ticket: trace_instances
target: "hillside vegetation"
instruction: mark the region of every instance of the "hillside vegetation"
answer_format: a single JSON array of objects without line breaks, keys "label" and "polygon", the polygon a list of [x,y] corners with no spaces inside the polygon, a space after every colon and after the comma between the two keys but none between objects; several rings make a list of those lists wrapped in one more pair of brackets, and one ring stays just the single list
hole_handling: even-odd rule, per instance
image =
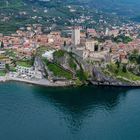
[{"label": "hillside vegetation", "polygon": [[[64,26],[73,26],[77,23],[70,21],[74,19],[79,19],[81,15],[89,16],[91,17],[90,21],[86,21],[83,23],[79,24],[79,26],[85,26],[98,28],[99,21],[101,16],[105,19],[106,19],[109,24],[120,23],[120,20],[117,18],[113,18],[115,17],[110,14],[102,13],[96,11],[96,7],[92,8],[88,8],[86,3],[84,1],[76,0],[52,0],[48,1],[40,0],[0,0],[0,33],[4,33],[6,34],[13,33],[17,29],[26,25],[27,24],[32,24],[37,23],[41,24],[45,27],[50,27],[54,24],[56,25],[57,29],[63,29]],[[70,11],[74,9],[74,13]]]}]

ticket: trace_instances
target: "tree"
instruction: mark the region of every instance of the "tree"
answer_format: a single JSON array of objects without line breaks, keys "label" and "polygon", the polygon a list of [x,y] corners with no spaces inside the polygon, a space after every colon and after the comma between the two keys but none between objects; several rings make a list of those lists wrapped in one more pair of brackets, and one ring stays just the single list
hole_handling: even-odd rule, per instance
[{"label": "tree", "polygon": [[126,73],[127,71],[126,65],[123,65],[122,70],[122,72]]},{"label": "tree", "polygon": [[98,51],[98,47],[99,47],[97,43],[95,46],[95,49],[93,50]]},{"label": "tree", "polygon": [[137,64],[140,64],[140,54],[137,58]]},{"label": "tree", "polygon": [[64,46],[66,46],[66,41],[64,41]]},{"label": "tree", "polygon": [[2,40],[0,47],[0,48],[4,48],[4,44]]},{"label": "tree", "polygon": [[136,55],[140,52],[136,49],[134,49],[132,52],[132,54]]},{"label": "tree", "polygon": [[10,68],[9,64],[7,64],[5,65],[7,70],[10,70]]},{"label": "tree", "polygon": [[110,48],[109,52],[112,53],[112,49]]},{"label": "tree", "polygon": [[104,49],[104,47],[101,47],[101,51],[105,50]]},{"label": "tree", "polygon": [[120,62],[117,60],[115,64],[117,65],[117,68],[120,68]]}]

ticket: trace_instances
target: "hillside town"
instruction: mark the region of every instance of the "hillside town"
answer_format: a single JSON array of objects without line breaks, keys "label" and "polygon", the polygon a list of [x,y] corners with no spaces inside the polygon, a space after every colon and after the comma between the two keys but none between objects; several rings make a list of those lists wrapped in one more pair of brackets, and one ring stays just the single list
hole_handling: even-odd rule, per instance
[{"label": "hillside town", "polygon": [[0,81],[6,81],[11,80],[22,81],[49,86],[81,85],[89,83],[89,81],[95,84],[109,84],[113,83],[121,84],[123,83],[133,85],[140,85],[139,81],[140,79],[140,54],[139,56],[140,48],[140,24],[126,24],[121,27],[115,26],[110,28],[106,27],[105,31],[98,31],[93,28],[83,28],[79,26],[71,26],[64,29],[60,31],[52,31],[49,33],[44,33],[40,24],[29,25],[25,28],[21,28],[16,31],[16,33],[9,35],[0,34]]}]

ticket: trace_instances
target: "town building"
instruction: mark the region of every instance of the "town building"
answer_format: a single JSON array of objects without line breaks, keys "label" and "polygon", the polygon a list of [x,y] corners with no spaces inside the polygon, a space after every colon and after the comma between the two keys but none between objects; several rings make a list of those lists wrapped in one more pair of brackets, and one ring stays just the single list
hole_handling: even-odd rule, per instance
[{"label": "town building", "polygon": [[0,70],[5,70],[6,66],[6,65],[5,61],[1,60],[0,61]]},{"label": "town building", "polygon": [[19,66],[19,64],[16,68],[18,76],[22,78],[29,79],[34,78],[35,74],[35,72],[33,68],[34,67],[27,67]]},{"label": "town building", "polygon": [[72,31],[72,42],[75,46],[80,44],[80,28],[78,27],[74,27]]},{"label": "town building", "polygon": [[98,43],[97,41],[93,40],[86,40],[85,45],[86,50],[88,50],[94,52],[96,50],[95,47]]}]

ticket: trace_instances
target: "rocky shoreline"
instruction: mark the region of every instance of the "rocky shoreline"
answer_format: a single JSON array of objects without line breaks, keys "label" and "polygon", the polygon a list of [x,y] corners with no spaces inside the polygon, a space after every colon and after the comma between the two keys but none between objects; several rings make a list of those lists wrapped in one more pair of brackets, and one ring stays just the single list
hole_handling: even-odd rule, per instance
[{"label": "rocky shoreline", "polygon": [[[36,80],[35,79],[33,80],[18,78],[5,76],[1,76],[3,77],[0,77],[0,82],[7,82],[9,81],[22,82],[35,85],[49,87],[68,87],[77,86],[69,82],[60,81],[56,82],[52,82],[46,79]],[[90,84],[94,86],[103,86],[118,87],[140,87],[140,84],[129,83],[117,82],[112,83],[106,82],[93,81],[89,81]]]},{"label": "rocky shoreline", "polygon": [[92,86],[93,85],[100,86],[106,86],[119,87],[140,87],[140,84],[135,84],[137,83],[133,84],[135,83],[129,83],[117,82],[113,83],[105,82],[104,83],[95,81],[91,81]]}]

